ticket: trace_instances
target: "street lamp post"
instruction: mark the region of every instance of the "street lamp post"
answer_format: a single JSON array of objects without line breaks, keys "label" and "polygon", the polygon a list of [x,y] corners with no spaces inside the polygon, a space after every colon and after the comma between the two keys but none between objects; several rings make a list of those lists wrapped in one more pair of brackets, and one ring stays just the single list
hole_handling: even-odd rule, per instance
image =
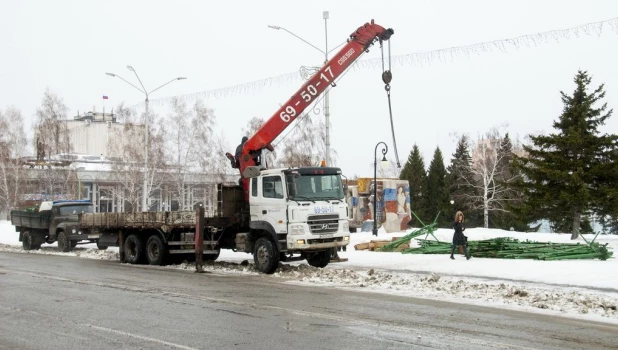
[{"label": "street lamp post", "polygon": [[381,167],[386,168],[389,164],[389,163],[385,156],[387,154],[388,148],[385,142],[379,142],[376,146],[374,152],[374,190],[373,197],[374,201],[373,206],[373,228],[372,233],[376,236],[378,235],[377,222],[377,186],[378,188],[377,179],[377,150],[379,145],[383,143],[384,147],[382,150],[383,157],[381,161]]},{"label": "street lamp post", "polygon": [[188,79],[185,77],[178,77],[171,80],[148,93],[136,71],[132,66],[128,65],[127,68],[135,74],[142,88],[141,89],[115,73],[106,73],[106,75],[119,78],[128,84],[145,94],[145,112],[144,153],[144,172],[142,198],[142,211],[144,212],[148,211],[147,203],[148,195],[147,184],[148,186],[148,156],[149,134],[149,95],[155,91],[169,84],[174,81]]},{"label": "street lamp post", "polygon": [[[325,49],[323,50],[314,45],[306,40],[283,27],[271,25],[268,25],[269,28],[277,30],[283,30],[312,47],[324,54],[324,63],[328,63],[328,42],[327,21],[329,18],[329,11],[323,11],[323,16],[325,27]],[[329,93],[328,88],[324,94],[324,104],[325,128],[325,154],[325,161],[326,165],[330,165],[330,140],[329,119],[330,115],[329,102]]]}]

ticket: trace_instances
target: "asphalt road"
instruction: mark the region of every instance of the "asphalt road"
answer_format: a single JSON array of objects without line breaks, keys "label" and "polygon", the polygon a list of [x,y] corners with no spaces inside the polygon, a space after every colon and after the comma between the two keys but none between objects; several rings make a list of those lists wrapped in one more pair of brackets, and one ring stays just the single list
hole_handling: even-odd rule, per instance
[{"label": "asphalt road", "polygon": [[112,261],[103,261],[70,257],[0,252],[0,349],[287,349],[614,349],[618,348],[618,326],[571,319],[420,299],[293,285],[271,276],[231,276],[147,266],[131,266]]}]

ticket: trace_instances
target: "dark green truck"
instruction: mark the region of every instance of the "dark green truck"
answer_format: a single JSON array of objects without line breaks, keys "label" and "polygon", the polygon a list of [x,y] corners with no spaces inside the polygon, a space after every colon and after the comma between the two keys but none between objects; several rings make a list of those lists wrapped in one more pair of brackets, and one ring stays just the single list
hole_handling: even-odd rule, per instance
[{"label": "dark green truck", "polygon": [[19,232],[19,241],[21,241],[24,250],[40,249],[41,244],[46,243],[50,244],[57,241],[59,249],[64,252],[68,252],[78,244],[97,243],[99,249],[106,249],[106,246],[99,246],[98,241],[99,235],[87,235],[79,234],[74,228],[79,219],[78,215],[84,213],[93,213],[93,206],[90,200],[58,200],[54,201],[44,201],[36,212],[21,210],[15,210],[11,211],[11,222],[15,227],[16,232]]}]

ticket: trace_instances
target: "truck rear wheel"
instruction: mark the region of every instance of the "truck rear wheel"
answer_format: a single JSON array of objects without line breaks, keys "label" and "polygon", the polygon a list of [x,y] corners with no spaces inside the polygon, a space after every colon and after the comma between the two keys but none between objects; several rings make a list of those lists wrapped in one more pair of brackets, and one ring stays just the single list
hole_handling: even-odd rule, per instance
[{"label": "truck rear wheel", "polygon": [[158,235],[153,235],[147,240],[146,247],[146,255],[149,265],[163,265],[165,258],[167,255],[167,249],[162,240]]},{"label": "truck rear wheel", "polygon": [[275,271],[278,266],[279,258],[279,254],[272,241],[267,238],[263,237],[257,240],[255,244],[254,253],[254,261],[257,269],[262,272],[267,274],[271,274]]},{"label": "truck rear wheel", "polygon": [[134,264],[138,264],[144,261],[144,245],[141,238],[134,234],[130,234],[126,239],[124,243],[125,259],[127,263]]},{"label": "truck rear wheel", "polygon": [[40,248],[40,245],[37,247],[34,241],[34,238],[30,232],[31,231],[24,231],[22,235],[22,245],[23,249],[27,251]]},{"label": "truck rear wheel", "polygon": [[330,250],[322,251],[318,252],[308,257],[307,256],[307,261],[311,266],[316,267],[323,268],[327,266],[330,261],[331,255],[331,250],[329,249]]},{"label": "truck rear wheel", "polygon": [[71,242],[69,240],[64,231],[62,231],[57,234],[57,238],[58,248],[63,252],[68,252],[71,250],[72,246]]}]

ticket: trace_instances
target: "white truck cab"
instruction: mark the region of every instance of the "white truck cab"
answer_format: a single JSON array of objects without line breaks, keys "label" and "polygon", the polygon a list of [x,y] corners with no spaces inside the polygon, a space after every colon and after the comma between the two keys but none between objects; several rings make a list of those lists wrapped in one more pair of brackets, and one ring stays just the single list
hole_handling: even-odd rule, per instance
[{"label": "white truck cab", "polygon": [[341,178],[341,169],[332,167],[305,167],[301,168],[275,169],[261,169],[254,172],[250,179],[249,202],[251,219],[250,224],[251,229],[267,230],[277,237],[277,246],[280,252],[288,254],[300,253],[312,266],[325,267],[329,262],[331,249],[349,244],[350,236],[348,218],[348,210]]}]

